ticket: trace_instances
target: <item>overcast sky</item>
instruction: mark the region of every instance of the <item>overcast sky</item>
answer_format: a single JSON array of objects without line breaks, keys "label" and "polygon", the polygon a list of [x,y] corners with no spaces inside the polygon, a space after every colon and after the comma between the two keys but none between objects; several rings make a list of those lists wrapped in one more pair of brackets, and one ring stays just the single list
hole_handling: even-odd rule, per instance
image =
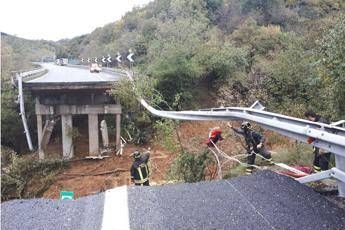
[{"label": "overcast sky", "polygon": [[135,6],[142,6],[153,0],[63,0],[1,0],[0,23],[0,31],[10,34],[29,39],[34,39],[57,40],[65,38],[71,38],[80,35],[92,32],[96,28],[120,19],[125,13],[129,11]]}]

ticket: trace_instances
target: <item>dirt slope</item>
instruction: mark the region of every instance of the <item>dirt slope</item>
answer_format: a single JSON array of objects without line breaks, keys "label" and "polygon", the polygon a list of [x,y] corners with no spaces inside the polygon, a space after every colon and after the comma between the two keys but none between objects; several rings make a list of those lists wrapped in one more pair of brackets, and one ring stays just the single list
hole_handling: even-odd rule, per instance
[{"label": "dirt slope", "polygon": [[[59,174],[54,183],[43,195],[46,198],[58,198],[60,190],[70,190],[75,192],[76,197],[85,196],[119,186],[126,185],[131,185],[129,171],[132,161],[130,154],[137,149],[144,151],[144,148],[148,146],[137,147],[133,145],[126,145],[123,156],[115,156],[115,152],[111,152],[110,157],[102,160],[84,160],[71,162],[70,168]],[[199,153],[206,148],[205,141],[207,140],[209,129],[216,126],[222,127],[224,140],[219,143],[219,147],[225,152],[230,155],[240,154],[244,153],[243,140],[226,127],[226,122],[210,121],[205,122],[182,122],[178,130],[184,149],[194,153]],[[169,152],[159,145],[161,143],[153,143],[150,147],[152,148],[151,153],[151,184],[158,184],[167,183],[165,176],[166,172],[177,153],[173,153]],[[87,142],[78,146],[79,151],[76,152],[76,158],[82,158],[88,155],[80,152],[87,152]],[[273,145],[268,141],[267,145],[270,149]],[[240,125],[237,121],[232,123],[236,126]],[[271,132],[266,132],[265,135],[270,136]]]},{"label": "dirt slope", "polygon": [[[56,176],[56,180],[52,186],[44,193],[43,197],[48,198],[58,198],[61,190],[65,190],[74,191],[76,197],[79,197],[97,193],[108,189],[124,185],[130,185],[130,178],[129,169],[132,163],[132,158],[130,154],[137,149],[144,150],[143,148],[138,148],[134,146],[128,145],[125,149],[123,156],[115,156],[115,153],[111,153],[111,156],[102,160],[84,160],[71,162],[70,168]],[[164,176],[169,164],[174,157],[174,154],[168,152],[158,147],[151,150],[151,169],[152,175],[151,180],[151,184],[156,184],[165,183]]]}]

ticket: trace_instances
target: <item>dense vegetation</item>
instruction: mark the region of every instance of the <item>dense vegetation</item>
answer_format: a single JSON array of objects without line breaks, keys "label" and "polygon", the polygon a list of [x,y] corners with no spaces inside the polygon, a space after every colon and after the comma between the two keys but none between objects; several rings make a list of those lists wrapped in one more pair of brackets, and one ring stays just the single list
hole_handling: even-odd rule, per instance
[{"label": "dense vegetation", "polygon": [[344,118],[344,92],[342,87],[344,70],[344,15],[345,3],[341,0],[197,0],[190,1],[177,0],[156,0],[145,7],[136,9],[126,14],[121,20],[97,29],[90,34],[59,42],[69,52],[64,55],[77,58],[101,56],[109,53],[114,55],[119,51],[124,54],[130,49],[134,50],[137,71],[155,81],[154,88],[160,92],[165,100],[176,109],[191,107],[202,107],[206,96],[200,95],[207,87],[209,100],[216,104],[250,104],[256,99],[261,99],[270,110],[301,116],[304,109],[310,107],[334,120]]},{"label": "dense vegetation", "polygon": [[67,166],[67,163],[59,160],[38,161],[30,156],[20,157],[12,150],[8,148],[1,147],[1,201],[17,198],[25,198],[40,197],[44,192],[54,181],[54,176]]},{"label": "dense vegetation", "polygon": [[[1,187],[2,201],[15,198],[28,198],[41,196],[46,189],[50,186],[56,173],[65,166],[65,163],[58,161],[46,161],[39,162],[35,159],[29,158],[18,158],[17,152],[22,153],[28,150],[22,123],[19,114],[19,106],[16,102],[18,93],[11,83],[11,78],[13,75],[13,71],[29,70],[35,67],[32,62],[42,61],[42,59],[50,59],[54,57],[55,46],[52,42],[42,41],[31,41],[1,33],[1,38]],[[26,113],[30,130],[32,135],[32,139],[35,144],[36,117],[34,113],[34,101],[29,92],[25,92],[25,99]],[[38,185],[33,186],[31,185],[35,180]]]}]

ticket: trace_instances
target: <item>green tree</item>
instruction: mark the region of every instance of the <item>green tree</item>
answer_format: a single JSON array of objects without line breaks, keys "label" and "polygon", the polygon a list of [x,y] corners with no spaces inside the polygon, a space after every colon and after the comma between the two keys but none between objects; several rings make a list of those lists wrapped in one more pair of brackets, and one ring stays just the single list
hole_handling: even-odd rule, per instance
[{"label": "green tree", "polygon": [[117,82],[111,91],[111,94],[122,104],[123,108],[122,112],[124,115],[122,121],[122,125],[125,131],[123,136],[128,136],[128,132],[133,139],[133,143],[146,143],[152,138],[154,118],[151,117],[148,112],[141,107],[138,98],[143,98],[153,105],[157,105],[161,104],[163,100],[161,95],[156,91],[154,90],[156,82],[146,76],[138,76],[133,79],[135,79],[134,83],[126,79]]},{"label": "green tree", "polygon": [[333,28],[326,32],[324,37],[321,42],[320,47],[321,55],[321,61],[326,71],[323,76],[324,80],[329,81],[333,90],[333,103],[334,111],[338,119],[344,119],[345,115],[345,50],[345,15],[341,15]]}]

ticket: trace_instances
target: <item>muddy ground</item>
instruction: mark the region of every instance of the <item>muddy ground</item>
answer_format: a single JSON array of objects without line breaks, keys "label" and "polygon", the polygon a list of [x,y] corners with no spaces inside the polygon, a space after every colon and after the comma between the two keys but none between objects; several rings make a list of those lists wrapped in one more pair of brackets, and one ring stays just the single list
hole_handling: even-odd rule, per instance
[{"label": "muddy ground", "polygon": [[[84,196],[97,193],[112,188],[124,185],[131,185],[130,178],[129,169],[132,163],[131,153],[137,149],[143,151],[151,146],[151,176],[150,181],[152,185],[168,183],[166,173],[178,152],[167,151],[160,142],[154,141],[144,146],[136,146],[132,144],[126,145],[122,156],[116,156],[114,150],[108,153],[109,157],[101,160],[88,160],[84,158],[88,156],[88,137],[80,135],[75,144],[75,156],[71,162],[69,168],[60,173],[55,177],[55,181],[43,195],[46,198],[58,198],[61,190],[67,190],[74,191],[76,197]],[[205,144],[210,128],[217,126],[222,127],[224,140],[219,143],[219,147],[229,155],[235,155],[244,153],[243,140],[226,127],[226,122],[209,121],[205,122],[184,122],[179,125],[178,131],[183,149],[191,153],[199,153],[207,148]],[[47,155],[48,158],[59,158],[61,151],[61,141],[57,134],[50,144]],[[272,143],[268,141],[267,146],[270,150],[284,147],[280,144]],[[265,132],[266,137],[273,134],[269,132]],[[228,161],[228,167],[232,167],[233,163]],[[233,126],[239,126],[239,123],[233,122]],[[287,143],[291,143],[288,139],[284,139]],[[110,135],[110,139],[115,138]],[[177,142],[179,138],[175,137]]]}]

